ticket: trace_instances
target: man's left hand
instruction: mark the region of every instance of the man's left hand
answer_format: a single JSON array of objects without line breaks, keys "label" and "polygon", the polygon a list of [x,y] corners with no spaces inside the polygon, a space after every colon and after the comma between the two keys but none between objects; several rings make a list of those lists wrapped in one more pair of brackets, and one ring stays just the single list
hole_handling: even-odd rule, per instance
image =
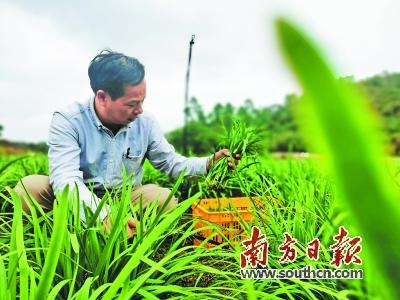
[{"label": "man's left hand", "polygon": [[218,151],[207,161],[207,171],[209,171],[211,167],[211,165],[215,163],[220,159],[227,156],[228,166],[231,170],[233,167],[233,162],[236,166],[241,158],[241,154],[239,153],[234,154],[233,156],[233,160],[232,160],[229,149],[222,149]]}]

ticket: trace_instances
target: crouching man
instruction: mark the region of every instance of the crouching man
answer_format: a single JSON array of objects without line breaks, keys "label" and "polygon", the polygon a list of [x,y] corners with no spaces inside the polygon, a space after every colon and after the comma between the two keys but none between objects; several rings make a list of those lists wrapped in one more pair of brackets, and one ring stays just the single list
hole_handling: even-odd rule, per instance
[{"label": "crouching man", "polygon": [[[94,211],[105,192],[105,188],[109,189],[121,187],[123,169],[126,169],[128,175],[133,173],[133,189],[130,200],[137,202],[142,195],[144,205],[157,198],[161,207],[170,193],[169,189],[152,184],[141,185],[143,163],[146,158],[157,169],[175,178],[186,168],[186,176],[205,174],[209,167],[210,157],[194,157],[187,158],[176,153],[172,145],[168,143],[154,117],[142,112],[146,96],[145,67],[135,58],[107,50],[104,50],[89,63],[88,74],[94,95],[82,103],[74,103],[66,108],[54,113],[49,132],[49,157],[50,177],[39,175],[31,175],[23,178],[14,189],[23,200],[23,209],[28,212],[26,191],[34,197],[45,210],[52,210],[55,191],[61,190],[68,185],[78,187],[80,200]],[[100,213],[106,231],[111,228],[107,216],[107,210],[103,209]],[[227,149],[222,149],[211,156],[215,161],[230,154]],[[131,218],[127,225],[128,235],[132,235],[134,223]],[[171,209],[177,205],[177,199],[173,197],[166,208]],[[89,185],[93,187],[95,195],[90,192]],[[81,219],[86,218],[81,207]],[[171,105],[164,101],[160,105]]]}]

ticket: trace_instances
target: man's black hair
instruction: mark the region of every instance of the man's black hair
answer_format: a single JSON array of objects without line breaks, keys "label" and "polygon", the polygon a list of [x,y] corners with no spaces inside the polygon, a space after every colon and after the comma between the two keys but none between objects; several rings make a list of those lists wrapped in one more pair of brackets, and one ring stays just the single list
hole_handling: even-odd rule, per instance
[{"label": "man's black hair", "polygon": [[101,51],[98,55],[96,55],[90,63],[88,70],[88,74],[90,79],[90,84],[95,95],[98,90],[103,90],[108,93],[113,100],[124,95],[124,90],[126,85],[138,85],[144,79],[145,73],[144,66],[135,58],[127,56],[121,53],[116,52],[106,49]]}]

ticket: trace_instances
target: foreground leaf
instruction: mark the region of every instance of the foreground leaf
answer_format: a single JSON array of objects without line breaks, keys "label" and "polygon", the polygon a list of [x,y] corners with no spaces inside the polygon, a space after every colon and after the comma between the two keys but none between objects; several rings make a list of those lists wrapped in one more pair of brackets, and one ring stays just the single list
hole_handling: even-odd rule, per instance
[{"label": "foreground leaf", "polygon": [[69,205],[68,198],[68,189],[66,188],[63,193],[58,195],[57,199],[58,199],[59,206],[54,206],[54,225],[49,248],[46,254],[46,258],[42,272],[36,295],[36,300],[42,299],[46,299],[47,297],[55,275],[55,271],[62,248],[64,240],[65,235],[67,230],[67,223],[68,219],[67,217]]},{"label": "foreground leaf", "polygon": [[305,92],[305,99],[309,115],[314,123],[312,128],[317,135],[313,137],[313,144],[319,146],[327,156],[329,166],[334,173],[338,186],[345,197],[365,241],[365,249],[371,254],[370,258],[382,271],[384,287],[382,293],[386,293],[386,299],[393,298],[400,299],[400,291],[397,286],[400,281],[400,251],[398,246],[400,238],[400,216],[399,193],[395,188],[384,167],[384,153],[381,144],[381,139],[377,131],[377,122],[367,106],[367,101],[353,88],[338,81],[327,63],[305,35],[300,32],[297,28],[283,19],[279,19],[276,24],[282,51],[292,69]]}]

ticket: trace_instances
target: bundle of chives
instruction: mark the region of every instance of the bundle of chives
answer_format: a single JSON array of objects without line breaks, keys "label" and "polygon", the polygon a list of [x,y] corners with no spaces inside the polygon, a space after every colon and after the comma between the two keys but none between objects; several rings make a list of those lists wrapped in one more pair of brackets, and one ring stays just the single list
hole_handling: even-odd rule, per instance
[{"label": "bundle of chives", "polygon": [[[254,156],[258,153],[261,147],[262,136],[257,132],[256,128],[246,126],[246,124],[239,120],[235,120],[232,126],[228,131],[225,127],[225,134],[222,138],[218,149],[222,149],[226,148],[229,149],[233,170],[229,170],[226,159],[220,159],[217,161],[211,163],[209,171],[204,181],[204,185],[207,190],[219,192],[223,190],[226,185],[227,181],[235,177],[240,170],[237,167],[234,162],[234,158],[236,154],[241,154],[242,160],[246,161],[249,157]],[[242,169],[247,167],[245,165]]]}]

